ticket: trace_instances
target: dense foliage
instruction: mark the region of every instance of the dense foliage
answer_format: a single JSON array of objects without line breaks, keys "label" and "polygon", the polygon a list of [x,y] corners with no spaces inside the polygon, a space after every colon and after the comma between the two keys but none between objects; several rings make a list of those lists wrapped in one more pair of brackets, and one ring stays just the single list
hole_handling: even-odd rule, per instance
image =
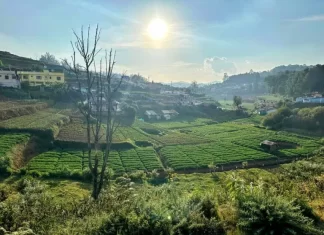
[{"label": "dense foliage", "polygon": [[306,93],[317,92],[324,93],[324,65],[317,65],[311,68],[307,68],[302,71],[288,71],[266,77],[265,80],[268,86],[271,93],[278,93],[283,95],[287,95],[295,97],[302,96]]},{"label": "dense foliage", "polygon": [[292,110],[286,107],[278,109],[276,112],[272,113],[265,117],[263,121],[263,125],[274,128],[290,128],[303,129],[309,131],[324,132],[324,107],[320,106],[321,107],[310,108],[294,109]]}]

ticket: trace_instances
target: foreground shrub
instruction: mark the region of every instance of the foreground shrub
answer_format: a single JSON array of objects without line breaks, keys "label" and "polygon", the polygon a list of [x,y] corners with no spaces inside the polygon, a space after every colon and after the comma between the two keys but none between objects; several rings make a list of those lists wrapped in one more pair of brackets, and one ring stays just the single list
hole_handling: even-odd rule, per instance
[{"label": "foreground shrub", "polygon": [[303,215],[301,208],[292,201],[289,201],[279,196],[260,194],[251,194],[251,195],[239,198],[238,203],[239,220],[238,223],[240,229],[248,234],[273,234],[271,235],[280,234],[321,234],[313,227],[313,220]]},{"label": "foreground shrub", "polygon": [[225,234],[225,232],[222,227],[219,221],[214,218],[208,219],[200,214],[193,214],[186,218],[185,218],[172,228],[172,234],[179,235],[210,235]]},{"label": "foreground shrub", "polygon": [[153,235],[157,234],[162,235],[166,235],[170,234],[171,226],[171,221],[158,215],[153,212],[149,213],[143,213],[139,214],[133,211],[131,212],[122,212],[119,214],[111,216],[98,230],[92,234],[116,235],[114,234],[133,235],[143,234],[148,235]]}]

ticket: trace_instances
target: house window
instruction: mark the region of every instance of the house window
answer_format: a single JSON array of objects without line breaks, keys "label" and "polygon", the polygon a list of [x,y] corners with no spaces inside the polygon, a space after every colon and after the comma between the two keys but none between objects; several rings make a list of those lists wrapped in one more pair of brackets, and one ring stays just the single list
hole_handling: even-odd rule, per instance
[{"label": "house window", "polygon": [[5,75],[5,79],[8,80],[9,78],[9,76],[7,75]]},{"label": "house window", "polygon": [[1,75],[0,75],[1,78],[3,76]]},{"label": "house window", "polygon": [[16,75],[12,75],[12,79],[16,79]]},{"label": "house window", "polygon": [[61,81],[61,77],[57,77],[58,82],[60,79]]},{"label": "house window", "polygon": [[23,75],[23,79],[28,79],[28,75]]},{"label": "house window", "polygon": [[40,76],[36,76],[36,79],[41,80],[43,78]]}]

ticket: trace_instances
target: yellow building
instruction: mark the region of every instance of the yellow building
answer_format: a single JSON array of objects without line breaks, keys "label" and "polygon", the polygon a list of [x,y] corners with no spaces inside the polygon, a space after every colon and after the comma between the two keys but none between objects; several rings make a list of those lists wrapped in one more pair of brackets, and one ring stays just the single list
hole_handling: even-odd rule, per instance
[{"label": "yellow building", "polygon": [[57,84],[63,84],[64,82],[64,73],[62,72],[51,72],[48,70],[43,70],[43,72],[31,71],[19,71],[17,72],[21,82],[29,82],[29,85],[34,86],[43,85],[47,86]]}]

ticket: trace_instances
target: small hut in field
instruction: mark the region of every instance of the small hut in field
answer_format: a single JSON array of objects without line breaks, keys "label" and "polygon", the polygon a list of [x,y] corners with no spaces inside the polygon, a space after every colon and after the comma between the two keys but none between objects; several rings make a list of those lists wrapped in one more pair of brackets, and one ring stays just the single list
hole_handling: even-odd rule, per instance
[{"label": "small hut in field", "polygon": [[266,140],[264,140],[264,141],[260,143],[261,148],[266,149],[264,150],[271,151],[269,152],[275,151],[279,149],[279,147],[278,143],[272,141]]}]

